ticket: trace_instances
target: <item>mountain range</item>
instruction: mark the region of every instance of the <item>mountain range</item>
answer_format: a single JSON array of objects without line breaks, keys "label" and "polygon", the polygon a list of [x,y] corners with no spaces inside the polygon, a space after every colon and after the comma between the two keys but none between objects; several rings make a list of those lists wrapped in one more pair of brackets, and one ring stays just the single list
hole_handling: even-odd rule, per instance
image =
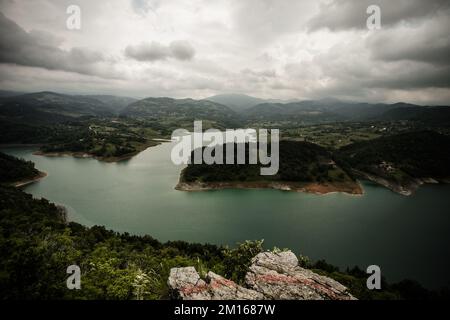
[{"label": "mountain range", "polygon": [[309,124],[348,121],[382,121],[419,120],[431,123],[450,123],[450,108],[445,106],[422,106],[404,103],[388,104],[381,104],[345,102],[333,99],[311,100],[284,103],[264,100],[244,95],[221,95],[202,100],[163,98],[149,98],[138,100],[133,98],[108,95],[70,95],[51,92],[34,93],[0,96],[0,120],[12,121],[18,123],[31,123],[35,124],[58,123],[86,117],[114,117],[119,115],[123,117],[160,119],[169,117],[173,119],[194,120],[210,120],[230,124],[273,121],[272,122],[286,121],[301,124]]}]

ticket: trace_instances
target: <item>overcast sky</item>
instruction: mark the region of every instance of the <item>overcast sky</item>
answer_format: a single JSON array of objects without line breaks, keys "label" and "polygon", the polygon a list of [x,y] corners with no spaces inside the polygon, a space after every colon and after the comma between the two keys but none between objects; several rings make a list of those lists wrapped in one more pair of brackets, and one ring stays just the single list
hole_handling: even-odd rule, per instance
[{"label": "overcast sky", "polygon": [[[394,102],[401,101],[423,104],[450,104],[450,0],[325,0],[113,0],[0,0],[0,89],[26,91],[48,90],[71,93],[90,93],[113,94],[138,97],[159,96],[203,98],[217,93],[243,93],[265,98],[292,99],[313,99],[329,97],[362,101]],[[382,29],[369,31],[366,26],[367,7],[372,4],[380,5]],[[66,26],[67,15],[66,10],[69,5],[78,5],[81,9],[81,30],[69,30]]]}]

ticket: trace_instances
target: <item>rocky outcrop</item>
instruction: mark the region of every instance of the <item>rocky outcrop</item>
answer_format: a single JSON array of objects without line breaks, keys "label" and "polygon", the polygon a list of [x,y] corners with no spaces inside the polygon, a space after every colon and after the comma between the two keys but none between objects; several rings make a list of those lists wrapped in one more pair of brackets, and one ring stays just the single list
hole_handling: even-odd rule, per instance
[{"label": "rocky outcrop", "polygon": [[187,267],[185,268],[172,268],[169,276],[168,284],[172,292],[172,297],[187,300],[262,300],[264,297],[261,293],[247,289],[210,271],[207,275],[205,280],[202,280],[194,267]]},{"label": "rocky outcrop", "polygon": [[173,298],[187,300],[261,300],[265,299],[280,300],[349,300],[355,299],[348,291],[346,287],[334,280],[298,266],[298,258],[290,251],[277,253],[267,252],[260,253],[254,258],[245,278],[245,288],[210,271],[203,281],[194,267],[176,268],[171,269],[168,284]]},{"label": "rocky outcrop", "polygon": [[318,275],[310,270],[299,267],[297,258],[291,251],[276,253],[259,253],[253,260],[249,271],[246,276],[246,283],[251,289],[264,294],[265,298],[280,300],[321,300],[325,299],[330,300],[347,300],[354,299],[348,292],[347,288],[336,281],[327,277]]}]

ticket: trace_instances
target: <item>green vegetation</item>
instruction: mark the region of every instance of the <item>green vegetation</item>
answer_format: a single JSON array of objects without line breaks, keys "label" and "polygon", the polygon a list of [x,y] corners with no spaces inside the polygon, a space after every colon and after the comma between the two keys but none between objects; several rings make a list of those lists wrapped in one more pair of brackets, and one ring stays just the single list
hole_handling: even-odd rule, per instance
[{"label": "green vegetation", "polygon": [[341,148],[337,155],[338,161],[344,168],[352,168],[399,182],[413,178],[433,178],[439,180],[444,180],[450,178],[450,137],[431,131],[422,131],[401,134],[377,139],[366,142],[360,142]]},{"label": "green vegetation", "polygon": [[40,172],[36,169],[34,163],[30,161],[26,161],[22,159],[19,159],[9,155],[0,152],[0,184],[6,184],[16,182],[22,180],[31,179],[39,175]]},{"label": "green vegetation", "polygon": [[[221,129],[243,127],[262,128],[279,128],[285,141],[280,141],[280,168],[277,175],[264,177],[264,181],[299,183],[354,183],[355,170],[399,182],[409,181],[414,178],[433,178],[444,181],[450,177],[450,125],[448,107],[420,107],[406,104],[384,105],[356,104],[333,101],[309,101],[286,104],[269,103],[250,107],[238,113],[218,103],[188,99],[150,98],[135,102],[133,99],[108,96],[72,96],[43,92],[0,99],[0,143],[25,143],[42,144],[41,152],[90,154],[104,160],[115,160],[128,157],[156,143],[153,139],[170,137],[172,131],[179,128],[192,129],[194,120],[203,120],[204,129],[213,128]],[[0,298],[6,299],[168,299],[167,279],[171,267],[195,266],[201,275],[209,270],[241,283],[252,257],[263,250],[262,242],[248,241],[233,248],[229,248],[206,244],[191,244],[179,241],[161,243],[149,236],[136,236],[114,232],[98,226],[88,228],[66,220],[65,211],[44,199],[38,200],[23,192],[6,185],[19,180],[32,178],[39,174],[32,163],[17,159],[0,153],[0,281]],[[415,282],[407,280],[391,285],[384,281],[382,291],[368,291],[365,284],[367,275],[357,267],[343,271],[322,261],[312,263],[306,258],[301,258],[302,266],[331,277],[347,286],[355,297],[366,299],[436,299],[450,296],[448,291],[430,292]],[[189,165],[183,172],[182,180],[186,182],[261,182],[260,165]],[[66,289],[66,267],[73,264],[80,265],[82,272],[82,290],[72,291]]]},{"label": "green vegetation", "polygon": [[[182,182],[226,182],[230,181],[243,182],[273,181],[296,182],[353,182],[348,175],[333,162],[331,153],[325,149],[317,145],[308,142],[286,141],[280,141],[279,149],[280,165],[278,173],[273,176],[260,176],[260,164],[253,165],[249,164],[222,165],[218,164],[211,165],[203,164],[191,164],[183,171]],[[246,158],[248,163],[249,148],[246,144]],[[226,149],[224,146],[223,153],[225,159],[226,153]],[[235,158],[237,158],[237,153],[235,149]]]},{"label": "green vegetation", "polygon": [[[155,144],[151,139],[158,138],[169,138],[173,130],[181,128],[192,130],[194,120],[202,120],[204,129],[214,128],[219,129],[250,127],[255,128],[279,128],[283,139],[298,141],[312,142],[328,149],[336,149],[354,143],[409,131],[431,130],[450,135],[449,122],[450,107],[423,107],[401,103],[391,105],[381,104],[348,103],[330,99],[287,103],[267,103],[263,100],[244,97],[249,104],[248,108],[238,108],[239,112],[222,104],[206,100],[159,98],[149,98],[137,101],[133,98],[95,95],[89,96],[75,96],[46,92],[0,97],[0,143],[5,144],[30,143],[43,145],[41,152],[52,152],[88,153],[106,161],[129,157],[146,148]],[[238,95],[237,100],[243,100]]]},{"label": "green vegetation", "polygon": [[51,142],[46,144],[41,147],[41,151],[45,153],[62,152],[85,153],[106,159],[111,158],[119,158],[128,155],[133,155],[147,147],[159,144],[151,139],[162,137],[159,132],[150,127],[141,125],[136,122],[121,120],[123,119],[99,120],[94,119],[89,121],[69,123],[59,127],[52,135]]},{"label": "green vegetation", "polygon": [[147,98],[131,104],[122,111],[121,115],[124,117],[142,119],[149,121],[157,121],[162,125],[166,127],[175,129],[182,128],[191,129],[195,120],[207,120],[206,129],[210,127],[222,129],[239,126],[241,122],[239,121],[236,113],[226,106],[210,101],[204,100],[182,99],[178,100],[169,98]]},{"label": "green vegetation", "polygon": [[[211,245],[188,244],[183,242],[173,242],[162,244],[148,236],[140,237],[108,231],[101,227],[86,228],[76,223],[65,223],[63,211],[46,200],[36,200],[21,191],[7,187],[0,187],[0,251],[2,258],[0,264],[0,296],[4,299],[61,299],[65,298],[88,299],[133,299],[133,286],[139,274],[145,273],[151,281],[145,287],[145,298],[150,299],[168,298],[166,283],[171,267],[203,264],[208,269],[220,271],[220,262],[223,256],[221,249]],[[71,291],[66,288],[66,267],[72,264],[78,264],[83,271],[83,290]]]},{"label": "green vegetation", "polygon": [[[428,130],[395,134],[390,134],[370,140],[370,135],[366,135],[367,140],[352,143],[337,150],[331,148],[327,149],[316,144],[303,141],[287,140],[280,142],[280,165],[278,173],[273,176],[260,176],[260,165],[225,165],[189,164],[182,174],[180,181],[194,188],[196,183],[202,183],[204,187],[208,187],[208,182],[213,187],[213,183],[223,183],[228,188],[230,184],[249,183],[254,183],[280,182],[284,184],[288,184],[291,189],[301,188],[307,183],[318,183],[323,189],[309,188],[314,192],[321,192],[341,191],[353,193],[359,193],[355,180],[359,178],[372,180],[385,186],[396,192],[407,195],[412,194],[422,182],[447,182],[450,178],[450,136]],[[316,139],[321,139],[322,135],[318,135]]]}]

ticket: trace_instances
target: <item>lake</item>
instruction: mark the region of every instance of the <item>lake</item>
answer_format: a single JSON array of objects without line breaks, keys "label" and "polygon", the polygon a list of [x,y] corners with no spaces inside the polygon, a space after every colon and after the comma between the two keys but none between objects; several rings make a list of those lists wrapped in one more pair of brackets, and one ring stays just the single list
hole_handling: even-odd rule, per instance
[{"label": "lake", "polygon": [[181,168],[172,164],[170,157],[171,143],[164,143],[156,147],[150,148],[131,159],[120,163],[105,163],[92,159],[79,159],[71,157],[51,157],[34,156],[29,148],[3,149],[6,153],[35,162],[38,169],[48,173],[48,177],[39,182],[26,187],[25,191],[37,197],[43,197],[68,208],[70,219],[85,225],[102,225],[112,230],[142,235],[146,233],[161,241],[174,240],[184,240],[194,242],[234,245],[245,240],[264,239],[266,247],[290,248],[297,254],[303,254],[314,260],[323,259],[342,268],[357,265],[363,268],[373,264],[380,265],[383,274],[390,281],[396,281],[406,278],[414,279],[429,287],[434,288],[450,283],[450,185],[433,185],[422,187],[414,196],[405,197],[373,184],[364,182],[365,196],[354,196],[342,194],[318,195],[272,190],[230,190],[190,193],[175,190]]}]

